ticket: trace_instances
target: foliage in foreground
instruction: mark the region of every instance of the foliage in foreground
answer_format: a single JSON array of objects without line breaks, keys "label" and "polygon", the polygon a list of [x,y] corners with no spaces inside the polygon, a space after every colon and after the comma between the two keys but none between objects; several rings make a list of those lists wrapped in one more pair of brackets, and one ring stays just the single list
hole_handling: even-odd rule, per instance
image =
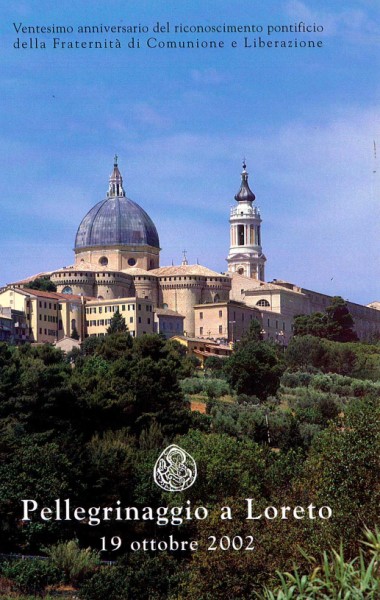
[{"label": "foliage in foreground", "polygon": [[89,548],[81,549],[75,539],[70,541],[60,543],[48,549],[47,552],[49,559],[49,563],[61,573],[63,581],[70,584],[77,585],[90,573],[94,572],[96,568],[100,563],[99,554]]},{"label": "foliage in foreground", "polygon": [[1,576],[10,580],[16,589],[23,594],[33,594],[36,596],[42,596],[46,588],[50,584],[56,584],[59,580],[59,571],[47,561],[43,560],[17,560],[4,563],[1,568]]},{"label": "foliage in foreground", "polygon": [[360,599],[373,600],[380,597],[380,568],[379,564],[380,550],[380,532],[377,528],[374,533],[367,529],[365,533],[367,541],[362,543],[366,546],[366,552],[362,549],[357,557],[350,561],[345,560],[342,545],[338,551],[323,552],[322,563],[318,565],[316,559],[312,557],[306,557],[314,571],[308,574],[301,575],[297,568],[291,573],[278,573],[281,584],[273,590],[265,588],[259,597],[265,600],[294,600],[302,598],[308,598],[318,600],[325,600],[329,598],[344,598],[348,600]]}]

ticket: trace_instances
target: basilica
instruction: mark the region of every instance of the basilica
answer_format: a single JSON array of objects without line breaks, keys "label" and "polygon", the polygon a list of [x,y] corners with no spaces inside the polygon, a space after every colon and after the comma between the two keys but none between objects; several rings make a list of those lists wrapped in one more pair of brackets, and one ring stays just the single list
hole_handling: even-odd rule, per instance
[{"label": "basilica", "polygon": [[[259,320],[264,338],[286,346],[292,333],[293,320],[295,316],[324,310],[331,302],[331,297],[278,279],[265,283],[265,257],[262,246],[261,216],[248,180],[248,174],[245,162],[242,170],[240,187],[234,198],[229,217],[230,235],[226,273],[219,273],[199,264],[189,265],[185,255],[181,265],[160,266],[160,240],[155,224],[141,206],[126,196],[116,156],[106,196],[92,207],[79,224],[75,240],[75,260],[72,266],[45,273],[56,286],[57,292],[42,292],[29,289],[28,284],[33,278],[10,284],[0,291],[0,318],[2,308],[25,314],[25,327],[29,332],[31,341],[49,342],[70,336],[74,328],[80,337],[104,335],[114,312],[118,310],[123,316],[132,335],[157,332],[169,337],[176,336],[222,344],[239,340],[254,319]],[[380,330],[380,302],[365,306],[348,302],[359,339],[369,339]]]}]

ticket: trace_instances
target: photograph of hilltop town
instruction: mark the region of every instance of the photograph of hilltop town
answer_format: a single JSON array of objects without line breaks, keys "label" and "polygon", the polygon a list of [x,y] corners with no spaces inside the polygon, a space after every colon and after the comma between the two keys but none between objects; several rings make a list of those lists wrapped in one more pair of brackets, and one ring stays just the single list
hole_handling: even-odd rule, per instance
[{"label": "photograph of hilltop town", "polygon": [[4,74],[1,78],[2,206],[0,288],[0,594],[1,600],[62,599],[101,600],[323,600],[330,599],[375,600],[380,597],[380,293],[378,272],[380,192],[378,158],[379,89],[377,82],[379,8],[363,0],[338,3],[280,0],[270,6],[254,1],[181,4],[145,1],[128,9],[118,0],[107,5],[63,2],[61,6],[27,1],[4,10]]}]

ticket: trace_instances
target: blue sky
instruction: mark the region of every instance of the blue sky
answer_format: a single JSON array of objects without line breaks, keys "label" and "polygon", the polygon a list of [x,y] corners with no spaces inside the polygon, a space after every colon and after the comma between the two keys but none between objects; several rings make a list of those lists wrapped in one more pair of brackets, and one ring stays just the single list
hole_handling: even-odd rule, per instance
[{"label": "blue sky", "polygon": [[[154,1],[60,2],[23,0],[1,9],[0,148],[1,197],[0,286],[31,274],[72,264],[75,232],[85,213],[104,196],[116,151],[127,195],[143,206],[157,225],[162,249],[161,265],[180,263],[185,248],[190,263],[198,262],[218,271],[225,271],[229,240],[228,214],[239,186],[242,157],[246,156],[251,185],[263,218],[263,249],[267,257],[267,279],[282,278],[312,289],[364,303],[380,298],[379,255],[380,145],[379,105],[380,7],[378,0],[286,0]],[[243,47],[245,34],[161,34],[160,40],[224,40],[224,49],[147,49],[146,39],[157,34],[134,35],[142,47],[129,49],[130,34],[97,34],[81,36],[75,32],[79,25],[147,25],[151,31],[156,22],[193,25],[262,25],[264,40],[323,40],[322,49],[255,49]],[[52,49],[52,37],[60,37],[61,41],[120,40],[121,49]],[[301,21],[324,26],[323,33],[310,34],[296,33],[266,35],[266,25],[290,25]],[[13,25],[72,25],[73,35],[17,34]],[[47,49],[14,49],[16,38],[29,43],[30,38],[46,43]],[[261,34],[246,34],[250,43]],[[377,143],[378,157],[374,157],[374,139]]]}]

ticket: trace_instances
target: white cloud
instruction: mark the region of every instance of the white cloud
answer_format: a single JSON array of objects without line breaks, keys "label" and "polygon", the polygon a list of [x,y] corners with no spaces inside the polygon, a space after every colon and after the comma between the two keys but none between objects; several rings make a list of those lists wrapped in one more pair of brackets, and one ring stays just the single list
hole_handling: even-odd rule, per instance
[{"label": "white cloud", "polygon": [[217,85],[224,82],[228,80],[225,74],[222,73],[218,70],[214,68],[210,68],[206,69],[195,69],[191,70],[191,76],[192,80],[196,83],[210,85]]},{"label": "white cloud", "polygon": [[145,125],[152,126],[158,128],[167,128],[171,123],[171,119],[164,115],[154,108],[149,104],[145,102],[141,102],[134,105],[132,109],[136,119]]},{"label": "white cloud", "polygon": [[[344,7],[342,10],[334,11],[327,9],[316,9],[309,4],[300,0],[290,0],[287,5],[287,13],[296,22],[302,20],[309,24],[315,23],[323,26],[325,35],[343,37],[346,43],[361,44],[372,44],[379,45],[380,42],[378,32],[378,18],[374,20],[370,18],[368,8],[365,12],[359,8],[354,8]],[[378,9],[378,3],[374,9]]]}]

